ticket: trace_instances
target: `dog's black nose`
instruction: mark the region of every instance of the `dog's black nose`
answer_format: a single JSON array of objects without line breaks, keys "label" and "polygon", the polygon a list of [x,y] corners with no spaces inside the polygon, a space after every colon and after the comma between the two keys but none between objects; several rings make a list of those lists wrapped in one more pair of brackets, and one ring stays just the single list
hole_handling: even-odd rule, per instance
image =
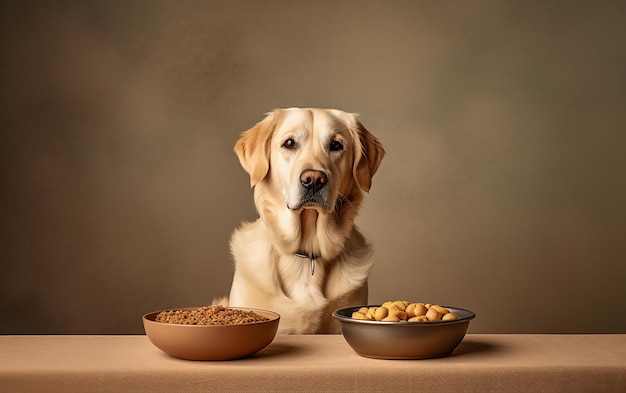
[{"label": "dog's black nose", "polygon": [[306,170],[301,173],[300,177],[300,181],[303,187],[314,192],[319,190],[323,188],[327,184],[328,180],[327,176],[324,172],[317,170]]}]

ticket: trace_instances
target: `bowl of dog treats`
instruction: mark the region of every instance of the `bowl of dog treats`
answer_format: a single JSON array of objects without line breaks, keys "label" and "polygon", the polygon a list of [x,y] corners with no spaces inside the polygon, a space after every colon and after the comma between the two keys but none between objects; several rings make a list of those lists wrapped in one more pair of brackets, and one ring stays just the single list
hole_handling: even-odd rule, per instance
[{"label": "bowl of dog treats", "polygon": [[189,360],[229,360],[242,358],[250,356],[268,346],[275,338],[280,318],[279,314],[271,311],[251,308],[229,308],[219,305],[190,308],[172,309],[152,312],[144,315],[142,319],[146,334],[150,341],[158,348],[173,357]]},{"label": "bowl of dog treats", "polygon": [[450,355],[462,341],[467,331],[470,321],[475,318],[475,313],[465,309],[434,304],[405,301],[389,301],[379,305],[356,306],[339,309],[333,312],[332,316],[339,321],[343,337],[355,352],[365,357],[384,359],[422,359],[442,357]]}]

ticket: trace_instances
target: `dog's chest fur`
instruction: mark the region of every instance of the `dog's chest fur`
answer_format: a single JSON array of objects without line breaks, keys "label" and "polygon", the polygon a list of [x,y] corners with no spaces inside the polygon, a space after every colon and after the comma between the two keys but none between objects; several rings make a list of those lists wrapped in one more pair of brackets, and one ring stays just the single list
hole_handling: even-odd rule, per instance
[{"label": "dog's chest fur", "polygon": [[315,274],[311,274],[310,260],[291,254],[282,254],[272,243],[272,237],[263,221],[260,219],[253,223],[245,224],[232,235],[231,248],[236,265],[229,305],[251,307],[273,310],[278,310],[281,315],[280,332],[296,334],[327,333],[338,333],[338,325],[328,322],[328,316],[336,307],[348,304],[361,304],[367,300],[366,280],[373,264],[371,248],[355,228],[349,238],[351,245],[333,259],[319,258],[316,262]]}]

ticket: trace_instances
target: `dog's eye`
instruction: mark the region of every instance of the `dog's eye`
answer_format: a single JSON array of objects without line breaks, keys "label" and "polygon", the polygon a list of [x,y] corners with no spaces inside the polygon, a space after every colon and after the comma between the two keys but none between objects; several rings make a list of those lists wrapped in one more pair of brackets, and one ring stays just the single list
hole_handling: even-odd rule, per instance
[{"label": "dog's eye", "polygon": [[329,145],[331,151],[339,151],[343,150],[343,144],[339,141],[335,140],[330,143],[330,147]]},{"label": "dog's eye", "polygon": [[292,138],[286,139],[282,146],[288,149],[292,149],[295,148],[296,143],[295,142]]}]

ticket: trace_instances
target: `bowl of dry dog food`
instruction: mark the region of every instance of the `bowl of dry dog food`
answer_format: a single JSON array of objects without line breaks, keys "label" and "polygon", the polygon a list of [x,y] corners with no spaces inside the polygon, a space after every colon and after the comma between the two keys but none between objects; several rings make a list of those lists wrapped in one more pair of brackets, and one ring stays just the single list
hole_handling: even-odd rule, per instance
[{"label": "bowl of dry dog food", "polygon": [[270,344],[275,338],[280,318],[279,314],[266,310],[247,308],[228,308],[219,305],[190,308],[172,309],[152,312],[143,316],[143,323],[145,331],[149,339],[157,348],[174,357],[190,360],[229,360],[247,357],[261,350]]},{"label": "bowl of dry dog food", "polygon": [[450,355],[461,342],[466,334],[470,321],[475,318],[475,314],[471,311],[456,307],[440,306],[435,304],[417,303],[406,301],[391,301],[378,305],[354,306],[336,310],[332,315],[339,321],[342,334],[349,345],[359,354],[366,357],[384,359],[421,359],[441,357]]}]

